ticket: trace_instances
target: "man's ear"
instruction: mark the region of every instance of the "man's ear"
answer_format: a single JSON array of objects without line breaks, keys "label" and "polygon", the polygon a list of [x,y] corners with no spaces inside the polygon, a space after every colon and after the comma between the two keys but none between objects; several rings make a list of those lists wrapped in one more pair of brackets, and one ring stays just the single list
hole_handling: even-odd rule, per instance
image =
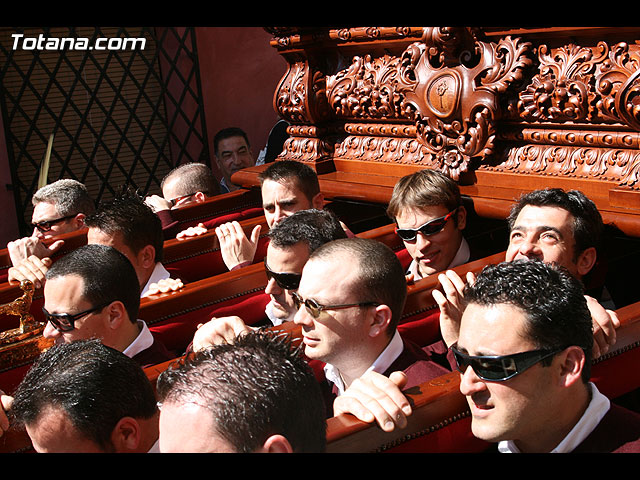
[{"label": "man's ear", "polygon": [[386,334],[387,330],[392,318],[392,312],[390,307],[386,305],[382,304],[375,307],[369,307],[373,311],[373,315],[371,319],[369,334],[372,337],[376,337],[382,334]]},{"label": "man's ear", "polygon": [[318,210],[322,210],[324,206],[324,196],[322,192],[318,192],[312,199],[312,206],[313,208]]},{"label": "man's ear", "polygon": [[463,206],[459,206],[456,214],[457,220],[457,227],[459,230],[463,230],[466,226],[467,213],[465,207]]},{"label": "man's ear", "polygon": [[123,417],[118,421],[111,434],[111,441],[114,446],[116,453],[136,452],[140,445],[142,434],[140,425],[133,417]]},{"label": "man's ear", "polygon": [[559,364],[559,369],[561,386],[565,387],[569,387],[573,385],[577,382],[582,382],[581,374],[586,361],[584,351],[579,346],[571,346],[558,354]]},{"label": "man's ear", "polygon": [[155,256],[155,247],[152,245],[146,245],[137,253],[138,264],[144,268],[152,268],[156,265]]},{"label": "man's ear", "polygon": [[84,227],[84,223],[86,216],[84,213],[78,213],[76,215],[72,221],[76,224],[77,228],[79,229]]},{"label": "man's ear", "polygon": [[283,436],[279,434],[276,434],[271,436],[267,439],[263,445],[262,450],[263,453],[293,453],[293,450],[288,440]]},{"label": "man's ear", "polygon": [[194,194],[194,199],[196,203],[200,203],[204,202],[207,198],[207,196],[202,192],[199,191]]},{"label": "man's ear", "polygon": [[108,314],[108,319],[107,319],[109,328],[116,330],[119,328],[123,321],[129,322],[126,309],[124,305],[121,301],[117,300],[105,307]]},{"label": "man's ear", "polygon": [[582,276],[586,275],[594,266],[597,260],[597,251],[595,247],[589,247],[582,252],[578,257],[576,264],[578,275]]}]

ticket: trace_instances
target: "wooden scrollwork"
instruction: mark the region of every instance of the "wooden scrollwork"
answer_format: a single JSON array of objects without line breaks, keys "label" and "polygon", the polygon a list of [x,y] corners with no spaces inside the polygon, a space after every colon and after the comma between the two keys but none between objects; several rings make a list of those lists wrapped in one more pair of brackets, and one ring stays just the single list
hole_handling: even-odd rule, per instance
[{"label": "wooden scrollwork", "polygon": [[418,137],[435,157],[439,169],[455,179],[468,170],[472,158],[482,159],[494,153],[495,123],[501,116],[499,95],[504,93],[510,85],[523,80],[525,70],[532,64],[530,43],[508,37],[502,39],[496,44],[483,42],[476,40],[471,29],[460,27],[430,27],[425,29],[422,42],[412,44],[403,54],[399,74],[399,91],[405,95],[404,104],[416,123]]}]

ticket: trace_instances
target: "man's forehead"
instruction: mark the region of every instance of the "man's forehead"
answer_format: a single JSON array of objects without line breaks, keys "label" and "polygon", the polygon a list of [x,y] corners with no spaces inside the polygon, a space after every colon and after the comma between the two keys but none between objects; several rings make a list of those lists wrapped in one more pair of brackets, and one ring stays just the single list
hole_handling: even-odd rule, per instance
[{"label": "man's forehead", "polygon": [[498,303],[485,305],[473,302],[467,305],[461,319],[458,343],[459,347],[474,354],[497,354],[505,352],[499,352],[500,348],[505,348],[507,353],[515,353],[512,349],[526,341],[526,314],[520,307],[507,303]]},{"label": "man's forehead", "polygon": [[[278,199],[289,198],[295,199],[306,198],[300,189],[296,178],[288,177],[277,181],[269,179],[265,179],[261,188],[263,196],[268,196],[273,193],[278,193]],[[272,198],[264,200],[273,200]]]},{"label": "man's forehead", "polygon": [[232,136],[219,141],[218,146],[219,151],[221,155],[225,153],[232,152],[243,147],[248,148],[246,141],[242,136]]},{"label": "man's forehead", "polygon": [[514,227],[520,227],[522,228],[548,225],[552,225],[556,227],[563,227],[572,228],[574,220],[573,216],[570,212],[563,208],[558,206],[547,206],[525,205],[518,214],[514,223]]},{"label": "man's forehead", "polygon": [[58,212],[56,204],[52,202],[46,201],[36,202],[32,215],[32,222],[36,223],[42,221],[55,220],[58,216]]}]

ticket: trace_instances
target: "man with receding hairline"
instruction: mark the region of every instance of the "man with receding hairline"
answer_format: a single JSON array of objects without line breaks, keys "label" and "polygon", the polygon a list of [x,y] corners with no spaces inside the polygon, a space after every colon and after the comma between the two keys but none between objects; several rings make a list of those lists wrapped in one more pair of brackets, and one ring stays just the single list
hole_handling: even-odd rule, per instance
[{"label": "man with receding hairline", "polygon": [[51,256],[63,246],[65,240],[57,240],[46,246],[42,242],[60,234],[73,232],[84,228],[84,220],[86,216],[93,213],[95,209],[95,205],[86,188],[82,183],[72,179],[61,179],[39,189],[32,197],[33,210],[32,219],[34,229],[32,235],[9,242],[7,248],[13,267],[8,273],[8,279],[19,281],[23,279],[25,268],[29,270],[29,266],[22,267],[29,258],[34,256],[40,259]]}]

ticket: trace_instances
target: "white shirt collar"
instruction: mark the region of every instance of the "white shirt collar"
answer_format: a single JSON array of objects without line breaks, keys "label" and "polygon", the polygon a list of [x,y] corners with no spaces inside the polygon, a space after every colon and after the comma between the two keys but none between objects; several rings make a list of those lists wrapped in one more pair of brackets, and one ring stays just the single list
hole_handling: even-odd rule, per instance
[{"label": "white shirt collar", "polygon": [[[398,331],[396,330],[391,340],[386,347],[373,363],[366,371],[373,371],[383,374],[402,353],[404,347],[402,339]],[[337,386],[339,396],[345,391],[345,386],[338,368],[328,363],[324,367],[325,378]]]},{"label": "white shirt collar", "polygon": [[265,313],[268,318],[270,321],[274,326],[281,325],[284,321],[284,320],[275,316],[273,312],[273,301],[271,301],[266,305],[265,309]]},{"label": "white shirt collar", "polygon": [[161,453],[159,447],[159,438],[150,449],[147,453]]},{"label": "white shirt collar", "polygon": [[[569,433],[550,453],[567,453],[571,452],[577,447],[590,435],[610,409],[610,400],[600,392],[594,384],[590,382],[588,385],[591,390],[591,400],[586,410],[580,419]],[[521,453],[512,441],[501,441],[498,445],[499,452],[504,453]]]},{"label": "white shirt collar", "polygon": [[[462,265],[468,262],[470,257],[470,248],[466,240],[463,236],[461,243],[456,254],[447,268],[448,269],[454,268],[458,266]],[[413,274],[414,281],[416,281],[427,277],[421,275],[418,269],[418,263],[413,259],[408,269],[407,274]]]},{"label": "white shirt collar", "polygon": [[137,320],[138,328],[139,326],[140,332],[134,341],[122,352],[127,356],[131,358],[142,351],[150,347],[154,343],[154,338],[147,325],[143,320]]},{"label": "white shirt collar", "polygon": [[141,294],[141,298],[147,296],[150,285],[164,279],[170,278],[170,274],[164,267],[161,262],[157,262],[148,281],[142,290]]}]

